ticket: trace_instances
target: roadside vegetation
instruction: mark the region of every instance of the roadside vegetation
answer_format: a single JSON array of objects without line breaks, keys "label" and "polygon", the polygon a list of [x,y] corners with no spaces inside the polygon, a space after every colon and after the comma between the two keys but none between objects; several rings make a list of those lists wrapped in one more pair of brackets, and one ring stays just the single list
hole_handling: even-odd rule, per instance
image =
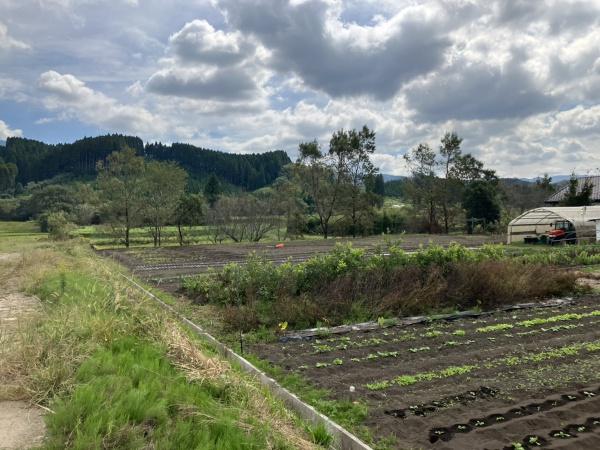
[{"label": "roadside vegetation", "polygon": [[600,260],[600,251],[590,248],[562,249],[551,252],[523,253],[516,254],[503,246],[488,245],[474,251],[455,244],[447,248],[431,246],[409,254],[394,245],[371,253],[345,245],[339,245],[329,254],[315,256],[304,262],[294,264],[290,262],[279,265],[255,255],[250,257],[245,264],[229,264],[221,271],[183,279],[182,286],[187,295],[199,303],[209,303],[221,306],[226,324],[233,330],[248,331],[262,327],[272,328],[283,322],[294,328],[304,328],[319,325],[332,325],[394,316],[479,308],[490,309],[500,305],[571,294],[583,288],[577,287],[575,274],[562,270],[556,270],[548,277],[548,265],[595,264]]},{"label": "roadside vegetation", "polygon": [[[219,358],[201,342],[192,337],[120,278],[116,266],[100,260],[81,242],[53,243],[45,240],[28,247],[16,269],[3,265],[2,284],[19,277],[23,288],[41,300],[39,314],[20,325],[18,337],[10,346],[3,349],[0,367],[0,399],[24,399],[46,408],[48,432],[43,448],[189,448],[258,449],[311,448],[315,439],[326,440],[322,432],[305,426],[255,382]],[[20,252],[23,247],[18,243],[2,251]]]}]

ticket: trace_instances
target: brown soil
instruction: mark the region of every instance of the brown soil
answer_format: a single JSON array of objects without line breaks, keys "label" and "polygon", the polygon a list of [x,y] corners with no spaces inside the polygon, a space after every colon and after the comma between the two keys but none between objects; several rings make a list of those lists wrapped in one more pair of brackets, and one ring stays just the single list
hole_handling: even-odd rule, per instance
[{"label": "brown soil", "polygon": [[[600,298],[591,296],[578,300],[573,306],[504,312],[477,319],[463,319],[401,328],[397,327],[300,341],[255,345],[251,350],[259,356],[291,372],[300,373],[316,386],[330,391],[333,398],[363,401],[370,407],[366,424],[376,437],[396,436],[398,448],[472,449],[477,448],[501,449],[535,435],[553,447],[579,449],[600,448],[600,424],[584,424],[600,416],[600,352],[581,352],[576,355],[516,365],[503,364],[487,368],[483,367],[511,356],[525,356],[578,343],[599,341],[600,316],[594,316],[527,327],[516,325],[520,321],[535,318],[546,318],[573,312],[583,314],[600,309]],[[406,375],[435,371],[450,367],[476,364],[482,367],[466,374],[374,391],[366,388],[366,384]],[[514,324],[512,329],[484,332],[476,329],[505,323]],[[536,410],[546,400],[555,401],[555,405],[548,409],[548,402]],[[574,400],[565,401],[560,395],[574,395]],[[575,433],[569,425],[578,425],[582,431]],[[379,356],[387,352],[398,352],[397,356]],[[331,365],[317,369],[317,363]],[[335,359],[342,360],[341,366],[334,363]],[[355,392],[350,394],[350,386],[354,386]]]}]

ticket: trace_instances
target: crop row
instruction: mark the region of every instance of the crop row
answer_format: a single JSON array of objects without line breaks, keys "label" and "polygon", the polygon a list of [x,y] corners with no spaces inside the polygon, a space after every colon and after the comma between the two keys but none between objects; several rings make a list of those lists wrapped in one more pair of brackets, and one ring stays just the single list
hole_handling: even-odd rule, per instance
[{"label": "crop row", "polygon": [[[507,338],[512,338],[516,336],[526,336],[548,332],[556,333],[562,331],[583,327],[587,324],[568,324],[556,325],[548,328],[544,328],[511,334],[509,333],[501,335]],[[474,344],[478,340],[469,339],[462,341],[447,341],[436,347],[425,346],[408,348],[407,352],[414,353],[430,351],[434,348],[441,350],[448,348]],[[395,351],[377,351],[369,353],[367,356],[349,358],[349,360],[356,363],[367,362],[382,358],[396,358],[402,356],[405,352]],[[338,357],[330,362],[317,362],[314,367],[319,368],[329,367],[335,365],[344,365],[344,360]],[[297,368],[303,370],[309,369],[309,365],[302,365]],[[600,321],[593,321],[586,325],[597,325]],[[486,338],[491,342],[495,342],[496,338],[492,337]]]},{"label": "crop row", "polygon": [[[447,332],[438,330],[431,330],[421,334],[409,332],[393,337],[387,337],[390,333],[384,332],[382,337],[376,337],[354,340],[347,336],[336,338],[316,340],[311,346],[315,354],[352,349],[368,347],[375,347],[390,344],[415,340],[420,337],[430,339],[446,335],[458,337],[466,336],[469,333],[463,329],[455,329],[457,330]],[[535,326],[552,324],[559,322],[581,320],[593,317],[600,317],[600,310],[596,310],[588,313],[570,313],[548,317],[540,317],[521,321],[514,323],[504,323],[489,325],[484,327],[476,328],[474,333],[481,334],[511,330],[517,327],[530,328]],[[548,328],[542,328],[525,332],[518,332],[513,334],[520,336],[549,331],[560,331],[575,328],[575,325],[558,325]],[[503,334],[507,337],[513,337],[512,334]]]},{"label": "crop row", "polygon": [[579,320],[592,317],[600,317],[600,310],[596,310],[588,313],[569,313],[548,317],[535,318],[518,322],[514,324],[508,323],[503,323],[491,325],[485,327],[477,328],[475,332],[482,333],[486,333],[511,329],[515,327],[527,327],[525,328],[553,323],[566,321]]},{"label": "crop row", "polygon": [[412,375],[400,375],[392,379],[378,381],[366,384],[365,387],[370,390],[383,390],[395,386],[406,386],[415,384],[421,382],[447,378],[456,376],[466,374],[479,369],[488,369],[521,365],[528,363],[534,363],[577,355],[582,351],[590,353],[600,351],[600,340],[591,342],[578,343],[537,353],[529,354],[522,356],[508,356],[483,363],[458,366],[451,366],[443,369],[432,371],[419,373]]}]

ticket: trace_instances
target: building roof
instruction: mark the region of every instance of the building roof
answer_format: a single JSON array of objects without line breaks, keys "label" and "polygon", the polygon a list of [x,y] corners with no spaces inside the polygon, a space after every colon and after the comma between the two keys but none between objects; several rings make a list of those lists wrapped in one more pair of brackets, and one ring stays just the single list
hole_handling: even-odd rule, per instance
[{"label": "building roof", "polygon": [[[593,187],[591,198],[592,202],[600,202],[600,176],[592,176],[588,177],[582,177],[578,178],[578,193],[580,192],[586,180],[589,180]],[[565,198],[568,192],[569,185],[567,184],[547,199],[546,198],[545,203],[556,204],[562,202]]]}]

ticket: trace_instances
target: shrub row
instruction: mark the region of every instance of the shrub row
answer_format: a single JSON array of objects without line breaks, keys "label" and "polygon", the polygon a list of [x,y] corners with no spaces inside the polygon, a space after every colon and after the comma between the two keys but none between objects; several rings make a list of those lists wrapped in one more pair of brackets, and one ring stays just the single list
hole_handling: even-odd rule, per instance
[{"label": "shrub row", "polygon": [[324,323],[339,323],[348,321],[373,319],[381,316],[430,312],[446,308],[492,307],[500,304],[564,294],[575,290],[575,275],[562,271],[548,272],[546,264],[567,264],[600,262],[600,251],[591,253],[587,250],[559,249],[554,252],[523,253],[516,255],[508,254],[504,247],[496,245],[485,246],[478,250],[471,250],[459,245],[452,245],[447,248],[431,246],[410,254],[394,246],[367,254],[364,250],[345,245],[336,247],[331,253],[316,256],[298,265],[290,262],[278,265],[251,254],[245,264],[229,264],[220,272],[205,274],[184,280],[182,289],[197,302],[221,304],[224,308],[226,322],[234,329],[250,330],[260,325],[270,326],[286,320],[290,326],[303,327]]}]

